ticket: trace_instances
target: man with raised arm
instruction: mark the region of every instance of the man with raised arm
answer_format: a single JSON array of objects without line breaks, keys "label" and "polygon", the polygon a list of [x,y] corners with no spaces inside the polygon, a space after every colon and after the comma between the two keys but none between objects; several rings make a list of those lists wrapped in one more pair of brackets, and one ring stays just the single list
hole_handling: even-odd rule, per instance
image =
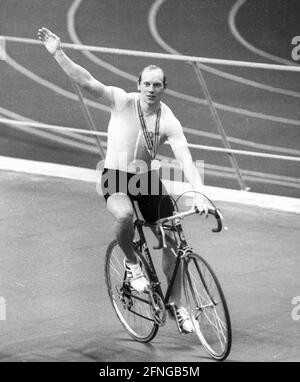
[{"label": "man with raised arm", "polygon": [[[199,174],[194,164],[180,123],[171,110],[161,99],[167,84],[164,72],[159,66],[151,65],[144,68],[138,79],[138,92],[128,93],[117,87],[108,86],[97,80],[85,69],[72,61],[62,50],[59,37],[46,28],[41,28],[38,32],[38,37],[63,70],[73,81],[91,94],[97,99],[109,106],[111,110],[111,116],[108,128],[107,150],[102,177],[102,188],[108,210],[115,219],[115,231],[117,240],[125,255],[125,264],[128,280],[132,288],[139,292],[145,291],[148,286],[148,282],[144,275],[133,248],[134,231],[133,227],[134,213],[132,201],[136,200],[143,216],[146,221],[154,222],[160,217],[173,215],[173,205],[156,172],[151,171],[151,163],[155,156],[159,145],[167,141],[170,143],[175,157],[182,165],[184,175],[195,191],[201,191],[203,185]],[[193,326],[189,316],[181,301],[181,279],[180,272],[175,282],[171,298],[176,307],[177,317],[183,332],[193,332]],[[168,247],[163,250],[163,259],[162,264],[164,272],[169,283],[175,261],[174,255]],[[208,208],[202,196],[195,193],[194,204],[201,212],[207,214]]]}]

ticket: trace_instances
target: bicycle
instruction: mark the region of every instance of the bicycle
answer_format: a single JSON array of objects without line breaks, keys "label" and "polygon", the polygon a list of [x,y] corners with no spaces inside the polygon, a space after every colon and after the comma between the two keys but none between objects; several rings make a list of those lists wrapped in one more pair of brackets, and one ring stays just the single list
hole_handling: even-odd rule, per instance
[{"label": "bicycle", "polygon": [[[124,254],[115,239],[107,247],[105,262],[105,278],[111,303],[119,319],[131,337],[140,342],[149,342],[155,337],[160,326],[165,325],[168,309],[175,318],[179,332],[183,333],[176,317],[174,304],[170,301],[170,297],[175,278],[179,268],[179,264],[182,263],[182,282],[186,304],[186,308],[192,321],[195,332],[202,345],[215,360],[224,360],[230,352],[232,339],[230,316],[224,294],[216,275],[206,260],[194,251],[188,244],[183,231],[181,220],[190,215],[200,212],[194,208],[184,212],[177,212],[171,216],[160,219],[154,224],[139,219],[135,205],[133,204],[136,218],[134,224],[135,231],[138,238],[134,240],[134,248],[140,260],[145,274],[148,278],[150,286],[146,292],[139,293],[132,289],[127,280],[124,265]],[[159,242],[153,249],[159,249],[171,242],[176,243],[176,252],[172,249],[176,257],[176,261],[170,282],[164,296],[142,227],[150,227],[157,235]],[[217,222],[217,227],[211,230],[219,233],[222,229],[222,215],[212,202],[207,198],[213,207],[207,212],[214,216]],[[173,239],[166,235],[166,231],[172,232]]]}]

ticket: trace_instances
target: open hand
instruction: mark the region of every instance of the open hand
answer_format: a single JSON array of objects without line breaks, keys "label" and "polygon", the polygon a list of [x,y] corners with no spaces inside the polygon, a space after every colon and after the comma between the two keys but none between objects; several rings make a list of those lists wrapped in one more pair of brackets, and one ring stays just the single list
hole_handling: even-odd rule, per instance
[{"label": "open hand", "polygon": [[56,51],[60,49],[60,38],[54,34],[49,30],[46,28],[42,27],[42,28],[38,30],[38,37],[43,43],[51,55],[53,55],[57,52]]},{"label": "open hand", "polygon": [[207,200],[206,198],[201,195],[196,193],[194,197],[193,203],[193,207],[197,209],[198,210],[200,214],[204,214],[207,218],[208,214],[208,211],[210,207],[210,205]]}]

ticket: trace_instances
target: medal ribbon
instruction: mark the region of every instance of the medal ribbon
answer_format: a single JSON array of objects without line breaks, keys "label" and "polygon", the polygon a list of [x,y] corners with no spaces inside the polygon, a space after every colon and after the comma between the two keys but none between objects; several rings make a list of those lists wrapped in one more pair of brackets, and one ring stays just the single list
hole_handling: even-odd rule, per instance
[{"label": "medal ribbon", "polygon": [[159,129],[161,112],[161,108],[158,109],[156,116],[154,139],[152,142],[152,140],[153,132],[148,132],[145,121],[143,113],[141,107],[139,99],[137,102],[137,106],[138,114],[142,128],[143,133],[148,151],[150,155],[152,160],[155,158],[158,149],[159,143]]}]

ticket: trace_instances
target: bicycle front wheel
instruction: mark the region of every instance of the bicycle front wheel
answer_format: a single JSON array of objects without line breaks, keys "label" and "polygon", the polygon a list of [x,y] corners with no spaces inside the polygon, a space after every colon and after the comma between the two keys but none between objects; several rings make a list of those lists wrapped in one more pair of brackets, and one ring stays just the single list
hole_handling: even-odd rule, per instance
[{"label": "bicycle front wheel", "polygon": [[[154,321],[152,307],[148,293],[139,293],[133,290],[126,282],[126,278],[124,266],[124,261],[125,257],[123,252],[115,239],[108,247],[105,262],[105,278],[109,296],[114,309],[119,319],[129,334],[131,336],[136,340],[142,342],[148,342],[153,339],[157,332],[159,327]],[[146,275],[148,274],[147,269],[147,265],[141,255],[140,257],[143,264],[143,268]]]},{"label": "bicycle front wheel", "polygon": [[228,355],[230,351],[232,338],[230,318],[228,309],[224,295],[219,282],[214,272],[207,262],[200,256],[196,254],[190,254],[184,263],[183,274],[183,282],[186,301],[189,312],[194,323],[195,331],[200,341],[208,353],[216,360],[224,360]]}]

